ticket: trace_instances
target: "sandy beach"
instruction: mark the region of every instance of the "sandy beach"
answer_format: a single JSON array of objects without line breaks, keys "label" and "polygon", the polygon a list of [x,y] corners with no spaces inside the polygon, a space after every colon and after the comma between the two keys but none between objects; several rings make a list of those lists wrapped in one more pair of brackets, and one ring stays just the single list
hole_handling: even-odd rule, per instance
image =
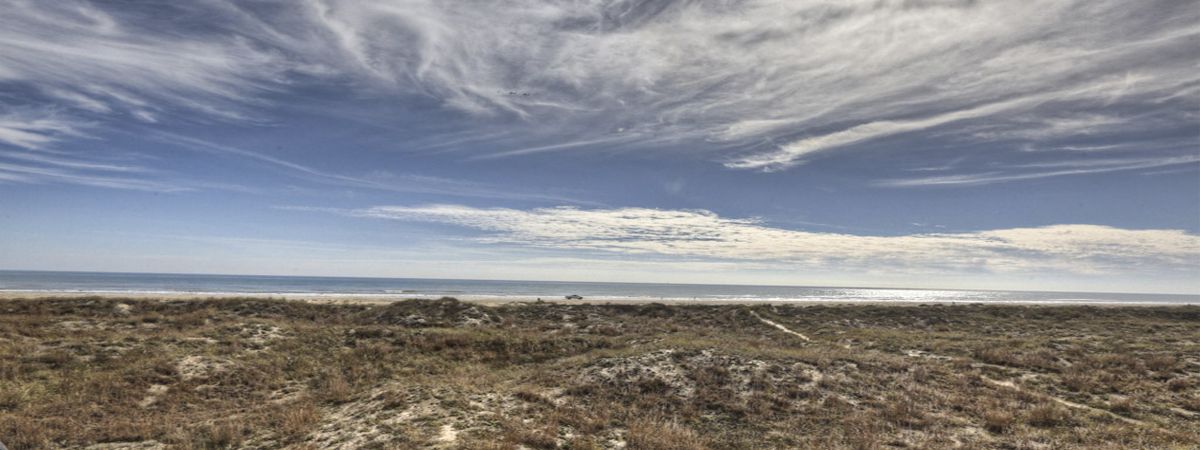
[{"label": "sandy beach", "polygon": [[[673,305],[795,305],[799,306],[844,305],[910,306],[931,305],[1003,305],[1048,306],[1083,305],[1095,307],[1176,307],[1197,306],[1190,304],[1145,301],[1135,302],[1073,302],[1049,303],[1041,301],[1013,302],[983,302],[966,299],[959,301],[937,301],[919,300],[905,301],[827,300],[821,301],[797,299],[709,299],[642,297],[624,298],[584,298],[580,300],[560,297],[466,295],[452,297],[460,301],[487,306],[543,302],[566,305],[638,305],[650,303]],[[342,304],[383,305],[405,300],[422,299],[431,300],[441,297],[416,297],[409,295],[379,294],[271,294],[249,293],[186,293],[136,292],[28,291],[10,290],[0,292],[0,299],[67,298],[89,298],[160,300],[239,299],[277,299],[322,304]]]}]

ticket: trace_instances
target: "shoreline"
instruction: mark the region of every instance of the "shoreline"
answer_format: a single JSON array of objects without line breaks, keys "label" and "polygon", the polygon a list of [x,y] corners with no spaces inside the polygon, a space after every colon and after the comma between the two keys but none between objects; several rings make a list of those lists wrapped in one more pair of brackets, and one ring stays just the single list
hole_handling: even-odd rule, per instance
[{"label": "shoreline", "polygon": [[797,305],[801,306],[834,305],[916,306],[929,305],[962,306],[969,305],[1016,306],[1083,306],[1106,307],[1175,307],[1200,306],[1200,303],[1143,301],[1048,300],[962,301],[931,300],[927,299],[886,301],[830,299],[826,300],[765,298],[760,299],[631,297],[586,297],[581,300],[571,300],[555,297],[483,295],[427,295],[331,293],[250,293],[228,292],[178,292],[74,291],[0,290],[0,300],[59,298],[88,298],[92,297],[152,300],[193,300],[242,298],[275,299],[324,304],[362,304],[379,305],[414,299],[435,299],[443,297],[453,297],[460,301],[488,306],[542,302],[567,305],[574,304],[646,304],[657,303],[671,305]]}]

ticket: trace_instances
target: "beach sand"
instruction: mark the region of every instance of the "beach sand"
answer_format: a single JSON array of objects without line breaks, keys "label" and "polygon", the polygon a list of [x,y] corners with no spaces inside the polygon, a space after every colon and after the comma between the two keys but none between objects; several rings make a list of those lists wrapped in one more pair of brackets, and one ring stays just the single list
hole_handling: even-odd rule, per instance
[{"label": "beach sand", "polygon": [[[246,293],[170,293],[58,291],[30,291],[9,290],[0,292],[0,299],[63,298],[92,298],[164,300],[231,299],[247,298],[258,299],[277,299],[322,304],[339,304],[384,305],[400,301],[418,299],[436,299],[406,295],[376,294],[268,294]],[[460,301],[487,306],[541,302],[565,305],[637,305],[651,303],[674,305],[794,305],[798,306],[841,305],[917,306],[934,304],[943,305],[977,305],[989,303],[967,301],[955,302],[834,300],[820,301],[809,300],[657,298],[584,298],[580,300],[571,300],[561,297],[476,296],[469,295],[452,297]],[[1078,302],[1053,304],[1031,301],[1022,302],[990,303],[995,304],[1032,306],[1062,306],[1067,305],[1105,307],[1142,307],[1187,306],[1187,304],[1144,302]]]}]

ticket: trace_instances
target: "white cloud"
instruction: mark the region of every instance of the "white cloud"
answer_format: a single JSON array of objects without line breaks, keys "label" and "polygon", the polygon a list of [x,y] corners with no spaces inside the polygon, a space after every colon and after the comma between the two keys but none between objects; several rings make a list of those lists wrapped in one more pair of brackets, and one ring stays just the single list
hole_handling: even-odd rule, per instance
[{"label": "white cloud", "polygon": [[1026,123],[1024,128],[1017,128],[1010,125],[1001,127],[996,131],[983,131],[976,133],[977,137],[986,140],[1018,139],[1037,142],[1049,139],[1083,137],[1111,132],[1115,128],[1126,124],[1127,120],[1117,116],[1084,113],[1071,116],[1042,118]]},{"label": "white cloud", "polygon": [[[1161,102],[1200,80],[1193,67],[1200,12],[1166,2],[1134,5],[1118,1],[942,2],[631,2],[363,2],[311,0],[314,24],[335,38],[336,50],[352,73],[387,86],[421,92],[441,98],[451,107],[486,116],[509,113],[576,136],[562,138],[574,142],[593,142],[624,128],[623,138],[695,140],[708,137],[719,147],[763,139],[784,143],[774,150],[759,150],[734,158],[727,166],[748,169],[782,169],[813,155],[892,135],[924,130],[969,119],[988,119],[1009,124],[986,139],[1043,138],[1020,130],[1038,127],[1061,134],[1095,123],[1066,123],[1061,112],[1112,107],[1162,108]],[[498,154],[519,155],[537,151],[568,151],[586,146],[542,144],[526,149],[497,149]],[[1111,117],[1118,122],[1137,123],[1138,117]],[[1012,123],[1016,113],[1024,123]]]},{"label": "white cloud", "polygon": [[918,187],[960,185],[979,185],[1073,175],[1082,175],[1183,165],[1194,165],[1200,161],[1200,156],[1191,155],[1150,159],[1114,159],[1071,161],[1061,161],[1050,163],[1026,164],[1017,169],[1030,169],[1034,171],[1022,172],[989,172],[881,180],[877,185],[891,187]]},{"label": "white cloud", "polygon": [[382,170],[377,170],[362,176],[350,176],[327,172],[243,148],[219,144],[172,133],[160,132],[149,134],[150,139],[208,153],[230,155],[255,161],[317,184],[395,192],[424,193],[468,197],[531,201],[548,201],[575,204],[592,204],[596,203],[547,193],[513,192],[495,185],[445,178],[413,174],[396,174]]},{"label": "white cloud", "polygon": [[384,206],[351,211],[352,216],[457,225],[482,232],[476,242],[559,250],[610,253],[650,257],[701,258],[726,261],[769,262],[806,270],[883,272],[925,274],[977,272],[994,273],[1122,274],[1149,273],[1155,276],[1195,273],[1200,266],[1200,237],[1180,230],[1131,230],[1095,225],[1059,225],[965,233],[942,233],[893,236],[869,236],[833,233],[817,233],[773,227],[754,219],[729,219],[704,210],[663,210],[636,208],[604,209],[549,208],[526,210],[477,208],[454,205],[431,205],[414,207]]},{"label": "white cloud", "polygon": [[18,111],[0,115],[0,142],[14,146],[29,149],[37,148],[58,140],[65,136],[72,135],[76,136],[81,135],[77,125],[49,114],[35,114],[25,111]]},{"label": "white cloud", "polygon": [[[2,0],[0,6],[5,12],[0,18],[0,83],[28,83],[49,96],[63,100],[85,111],[97,113],[123,112],[144,116],[154,110],[184,108],[212,117],[245,118],[239,107],[264,90],[274,87],[288,67],[276,52],[258,47],[234,34],[208,33],[200,39],[183,29],[161,29],[171,23],[142,11],[120,9],[77,0],[47,2],[20,0]],[[172,11],[151,11],[169,15]],[[181,16],[188,11],[173,11]]]},{"label": "white cloud", "polygon": [[[681,1],[519,0],[502,2],[421,0],[252,2],[218,0],[151,4],[119,2],[0,0],[0,83],[28,87],[61,104],[65,120],[99,116],[161,123],[179,109],[199,118],[268,119],[268,95],[315,83],[406,102],[414,96],[433,98],[473,119],[472,128],[487,130],[467,147],[486,156],[514,157],[543,152],[687,148],[738,169],[778,170],[879,139],[915,133],[912,144],[890,150],[916,152],[941,138],[963,147],[989,141],[1064,139],[1085,136],[1122,144],[1144,138],[1125,131],[1176,132],[1194,127],[1200,75],[1193,63],[1199,55],[1200,9],[1167,0],[1133,3],[1116,0],[1037,0],[1014,2],[896,1]],[[26,147],[44,146],[54,140],[39,130],[0,127],[0,141]],[[988,122],[977,133],[924,133],[969,121]],[[1160,112],[1157,119],[1147,121],[1146,111]]]},{"label": "white cloud", "polygon": [[[174,192],[190,190],[189,188],[157,181],[109,174],[95,174],[90,171],[112,172],[122,168],[115,166],[95,165],[91,167],[78,167],[84,163],[74,162],[40,165],[6,163],[0,159],[0,181],[32,183],[63,183],[108,188],[160,192]],[[9,156],[1,153],[0,156]]]},{"label": "white cloud", "polygon": [[64,158],[42,153],[27,151],[10,151],[0,150],[0,157],[18,160],[27,163],[32,163],[68,169],[101,171],[106,172],[122,172],[126,173],[149,172],[147,168],[136,166],[81,161],[77,159]]},{"label": "white cloud", "polygon": [[[107,188],[158,191],[189,190],[179,184],[204,184],[157,181],[145,176],[149,169],[98,161],[118,153],[104,147],[67,151],[56,148],[64,141],[102,134],[104,126],[133,119],[152,123],[159,111],[185,111],[200,119],[247,119],[246,105],[261,103],[257,96],[284,80],[281,74],[287,67],[274,51],[255,46],[233,34],[210,34],[199,40],[184,29],[163,29],[172,22],[165,17],[81,0],[54,1],[0,0],[0,93],[0,171],[5,181],[28,183],[65,183]],[[187,14],[174,14],[171,19],[181,19]]]},{"label": "white cloud", "polygon": [[915,120],[897,121],[879,121],[856,126],[849,129],[825,135],[803,139],[781,146],[777,152],[752,156],[727,163],[726,166],[734,168],[758,168],[768,170],[780,170],[799,163],[804,157],[814,153],[831,150],[848,145],[888,136],[926,129],[963,120],[978,118],[1016,107],[1030,102],[1026,100],[1000,102]]},{"label": "white cloud", "polygon": [[164,183],[139,178],[135,175],[151,172],[147,168],[122,164],[117,164],[54,152],[43,151],[41,148],[68,137],[83,137],[82,125],[63,119],[57,115],[26,110],[18,110],[0,116],[0,145],[0,159],[0,183],[62,183],[111,188],[153,191],[177,191],[183,188]]}]

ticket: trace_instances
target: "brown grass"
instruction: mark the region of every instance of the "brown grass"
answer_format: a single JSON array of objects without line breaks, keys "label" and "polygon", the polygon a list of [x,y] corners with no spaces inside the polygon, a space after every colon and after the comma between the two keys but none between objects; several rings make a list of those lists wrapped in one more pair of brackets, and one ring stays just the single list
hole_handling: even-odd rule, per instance
[{"label": "brown grass", "polygon": [[[836,448],[1025,448],[1038,445],[1060,448],[1188,448],[1200,445],[1200,437],[1187,411],[1200,411],[1196,363],[1200,360],[1200,308],[1119,308],[981,306],[716,306],[515,304],[491,308],[451,300],[407,301],[383,306],[311,304],[259,299],[180,301],[87,298],[0,301],[0,440],[13,449],[79,448],[98,443],[159,443],[182,449],[251,448],[611,448],[623,442],[631,449]],[[1146,422],[1137,426],[1101,413],[1063,406],[1055,397]],[[759,321],[750,310],[811,338],[805,343]]]},{"label": "brown grass", "polygon": [[1025,420],[1028,424],[1039,427],[1052,427],[1066,425],[1071,416],[1070,412],[1064,407],[1052,402],[1044,402],[1032,408],[1027,414]]},{"label": "brown grass", "polygon": [[708,448],[707,443],[697,432],[672,420],[640,418],[633,421],[629,424],[627,443],[630,450],[703,450]]},{"label": "brown grass", "polygon": [[1016,418],[1011,412],[1000,410],[989,410],[984,413],[984,425],[985,429],[994,433],[998,433],[1002,434],[1011,431],[1016,422]]}]

